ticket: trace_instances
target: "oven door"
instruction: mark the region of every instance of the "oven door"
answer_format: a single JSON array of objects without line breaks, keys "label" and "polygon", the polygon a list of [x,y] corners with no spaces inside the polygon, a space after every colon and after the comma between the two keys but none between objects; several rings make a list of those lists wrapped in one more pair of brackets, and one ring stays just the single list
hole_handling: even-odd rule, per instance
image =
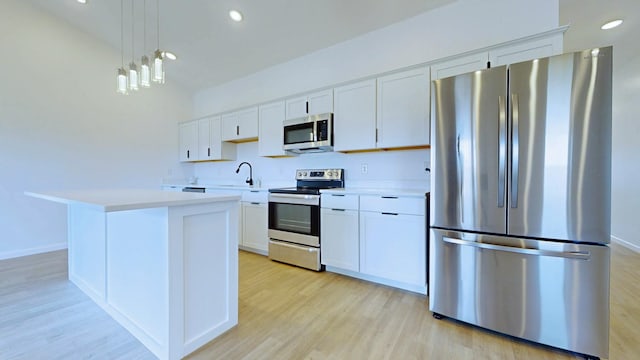
[{"label": "oven door", "polygon": [[319,203],[320,199],[319,195],[269,193],[269,210],[268,219],[269,227],[268,234],[270,238],[309,246],[320,247],[319,236],[319,222],[320,218],[319,211]]}]

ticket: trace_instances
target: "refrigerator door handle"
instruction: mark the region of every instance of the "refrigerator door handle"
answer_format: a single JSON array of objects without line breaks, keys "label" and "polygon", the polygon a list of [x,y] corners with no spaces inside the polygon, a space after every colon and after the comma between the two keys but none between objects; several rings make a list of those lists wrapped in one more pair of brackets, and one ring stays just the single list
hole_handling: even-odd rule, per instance
[{"label": "refrigerator door handle", "polygon": [[511,208],[518,208],[518,188],[519,166],[519,100],[517,94],[511,94],[512,116],[512,131],[511,135],[512,147],[512,159],[511,182]]},{"label": "refrigerator door handle", "polygon": [[498,96],[499,108],[499,132],[498,169],[498,193],[497,206],[500,208],[504,207],[506,176],[505,177],[506,157],[506,119],[506,109],[505,98],[502,96]]},{"label": "refrigerator door handle", "polygon": [[450,238],[446,236],[442,238],[444,242],[459,245],[470,246],[483,249],[508,252],[520,254],[540,256],[547,256],[565,258],[580,260],[590,260],[591,256],[590,251],[568,251],[570,252],[538,249],[534,249],[520,248],[508,246],[483,243],[465,240]]}]

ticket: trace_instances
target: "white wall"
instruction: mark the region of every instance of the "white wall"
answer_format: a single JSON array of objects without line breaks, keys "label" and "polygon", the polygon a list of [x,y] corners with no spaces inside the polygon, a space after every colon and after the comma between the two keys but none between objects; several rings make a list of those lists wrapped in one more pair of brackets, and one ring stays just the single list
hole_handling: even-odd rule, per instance
[{"label": "white wall", "polygon": [[120,61],[119,51],[18,0],[1,0],[0,5],[0,68],[2,72],[0,85],[0,259],[66,247],[66,210],[64,206],[24,196],[24,191],[80,188],[157,187],[164,176],[181,174],[185,170],[178,162],[177,122],[192,117],[192,100],[183,89],[174,88],[170,83],[129,96],[115,94],[115,73]]},{"label": "white wall", "polygon": [[[217,87],[210,88],[197,93],[194,99],[194,116],[200,117],[334,85],[356,79],[477,49],[557,28],[559,8],[557,0],[532,1],[524,0],[461,0],[407,20],[279,65]],[[347,186],[402,186],[420,188],[428,188],[428,175],[424,170],[429,161],[429,150],[394,151],[351,154],[331,153],[301,156],[297,158],[270,159],[257,156],[257,144],[238,144],[238,157],[236,162],[197,163],[193,165],[195,174],[201,181],[226,182],[243,182],[249,169],[242,169],[240,174],[234,174],[237,163],[248,160],[255,166],[254,178],[262,178],[263,184],[293,182],[295,168],[344,167]],[[368,174],[361,174],[362,163],[368,164]]]}]

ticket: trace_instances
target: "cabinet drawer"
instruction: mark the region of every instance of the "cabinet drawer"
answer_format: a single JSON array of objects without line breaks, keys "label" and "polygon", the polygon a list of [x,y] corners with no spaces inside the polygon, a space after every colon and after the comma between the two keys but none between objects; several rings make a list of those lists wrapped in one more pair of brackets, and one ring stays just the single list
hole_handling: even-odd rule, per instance
[{"label": "cabinet drawer", "polygon": [[360,198],[360,210],[365,211],[405,214],[424,215],[425,213],[426,202],[424,198],[394,196],[368,195],[362,195]]},{"label": "cabinet drawer", "polygon": [[266,204],[268,201],[268,193],[264,191],[249,190],[247,191],[243,191],[241,201],[245,202],[264,203]]},{"label": "cabinet drawer", "polygon": [[353,210],[358,210],[359,195],[352,195],[342,194],[321,194],[321,207],[324,208],[346,209]]}]

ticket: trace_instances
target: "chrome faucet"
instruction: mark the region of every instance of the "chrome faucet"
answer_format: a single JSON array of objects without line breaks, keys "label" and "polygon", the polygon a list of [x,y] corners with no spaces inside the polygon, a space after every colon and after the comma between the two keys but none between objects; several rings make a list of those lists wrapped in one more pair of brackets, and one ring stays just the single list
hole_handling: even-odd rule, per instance
[{"label": "chrome faucet", "polygon": [[248,186],[253,186],[252,171],[252,167],[250,163],[246,162],[241,162],[236,170],[236,173],[239,173],[241,166],[245,164],[249,166],[250,170],[250,174],[246,181],[244,181],[250,185]]}]

